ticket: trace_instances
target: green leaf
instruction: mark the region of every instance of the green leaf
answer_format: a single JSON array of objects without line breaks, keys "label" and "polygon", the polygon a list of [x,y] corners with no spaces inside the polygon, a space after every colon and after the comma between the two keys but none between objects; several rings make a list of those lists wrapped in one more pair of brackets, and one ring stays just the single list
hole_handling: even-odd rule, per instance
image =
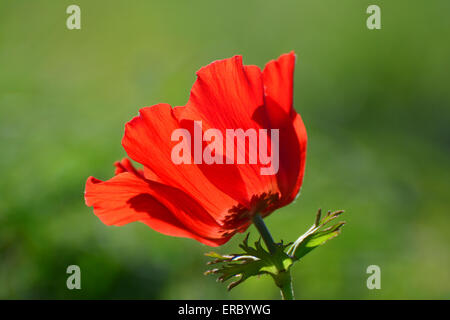
[{"label": "green leaf", "polygon": [[211,274],[218,275],[218,281],[223,282],[235,278],[236,280],[230,283],[228,287],[229,290],[240,284],[252,276],[257,276],[265,274],[271,275],[276,284],[281,288],[285,277],[290,274],[289,270],[292,265],[301,258],[315,248],[322,245],[329,240],[337,236],[345,222],[339,222],[331,226],[327,227],[329,223],[339,217],[343,212],[342,210],[333,212],[329,211],[323,218],[321,214],[321,209],[319,209],[313,226],[293,243],[283,244],[283,242],[275,244],[275,252],[271,253],[263,248],[260,239],[251,246],[248,243],[248,233],[243,242],[239,246],[243,251],[242,253],[225,255],[213,252],[205,254],[214,259],[207,264],[219,266],[205,272],[206,275]]},{"label": "green leaf", "polygon": [[214,258],[208,265],[220,264],[220,267],[206,271],[205,275],[213,274],[219,276],[217,280],[220,282],[224,282],[232,278],[238,279],[229,284],[228,290],[230,290],[243,282],[253,276],[268,274],[275,278],[281,269],[286,270],[293,264],[292,260],[284,251],[287,246],[282,243],[276,244],[277,249],[274,255],[272,255],[262,247],[260,239],[254,243],[254,247],[248,245],[248,241],[249,233],[243,241],[244,242],[238,246],[245,252],[238,254],[222,255],[214,252],[206,253],[207,256]]},{"label": "green leaf", "polygon": [[297,239],[297,240],[289,249],[287,253],[295,260],[298,260],[314,249],[324,244],[324,243],[340,234],[342,226],[347,222],[344,221],[338,222],[330,227],[324,228],[327,224],[335,219],[341,215],[345,211],[341,210],[333,212],[329,211],[325,217],[321,219],[321,209],[319,209],[316,218],[314,225],[303,235]]}]

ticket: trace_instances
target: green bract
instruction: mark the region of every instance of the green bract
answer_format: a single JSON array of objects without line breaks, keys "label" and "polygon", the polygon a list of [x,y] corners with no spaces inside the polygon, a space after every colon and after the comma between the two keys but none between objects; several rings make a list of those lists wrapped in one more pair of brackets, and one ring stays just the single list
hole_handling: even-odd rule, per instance
[{"label": "green bract", "polygon": [[206,271],[205,274],[215,274],[219,276],[218,281],[223,282],[233,278],[238,278],[227,286],[229,291],[252,276],[267,274],[273,277],[276,284],[281,290],[284,298],[293,298],[292,294],[290,271],[291,266],[312,250],[323,244],[327,241],[337,236],[346,222],[342,221],[330,226],[326,226],[332,221],[341,215],[345,211],[341,210],[332,212],[328,211],[326,215],[322,218],[320,208],[317,213],[314,225],[293,243],[284,244],[283,242],[275,244],[275,250],[273,254],[262,247],[260,239],[254,243],[254,247],[248,245],[249,233],[239,246],[244,252],[236,254],[223,255],[218,253],[212,252],[205,254],[215,260],[208,262],[208,265],[220,265],[219,267]]}]

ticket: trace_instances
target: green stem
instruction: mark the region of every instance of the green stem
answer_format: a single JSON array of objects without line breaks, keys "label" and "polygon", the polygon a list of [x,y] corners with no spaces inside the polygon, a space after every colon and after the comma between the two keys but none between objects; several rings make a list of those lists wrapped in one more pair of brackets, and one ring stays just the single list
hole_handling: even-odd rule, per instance
[{"label": "green stem", "polygon": [[261,235],[270,253],[273,254],[276,252],[276,247],[273,239],[263,220],[263,219],[260,214],[255,214],[252,220],[255,226]]},{"label": "green stem", "polygon": [[275,254],[277,249],[274,241],[260,214],[256,214],[252,219],[255,226],[260,234],[268,249],[273,258],[275,264],[278,270],[278,274],[274,276],[275,284],[280,288],[281,294],[283,300],[294,300],[294,296],[290,271],[284,269],[282,261],[278,260]]},{"label": "green stem", "polygon": [[290,271],[285,271],[285,275],[282,278],[279,284],[279,286],[281,294],[283,300],[295,300],[294,295],[292,283],[292,279],[290,273]]}]

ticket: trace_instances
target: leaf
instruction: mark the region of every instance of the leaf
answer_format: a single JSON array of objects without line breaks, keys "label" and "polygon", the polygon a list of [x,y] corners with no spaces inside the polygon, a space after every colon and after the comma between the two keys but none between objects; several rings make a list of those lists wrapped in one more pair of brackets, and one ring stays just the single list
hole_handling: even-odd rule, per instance
[{"label": "leaf", "polygon": [[[283,244],[283,242],[275,244],[276,250],[272,254],[263,248],[260,239],[251,246],[248,243],[249,233],[239,246],[244,252],[236,254],[222,255],[218,253],[212,252],[205,254],[214,259],[207,264],[219,266],[205,272],[206,275],[211,274],[218,275],[218,282],[224,282],[233,278],[237,279],[229,284],[228,290],[230,290],[251,277],[266,274],[271,275],[278,287],[282,282],[280,279],[287,274],[291,266],[297,261],[315,248],[322,245],[329,240],[337,236],[345,222],[341,221],[329,227],[326,226],[332,221],[338,218],[344,211],[342,210],[331,212],[329,210],[323,218],[321,210],[319,208],[313,226],[293,243]],[[290,248],[285,252],[288,247]]]},{"label": "leaf", "polygon": [[254,247],[248,245],[248,239],[249,235],[248,233],[243,242],[239,247],[245,252],[238,254],[222,255],[214,252],[206,253],[207,256],[214,258],[208,265],[221,264],[219,267],[206,271],[204,275],[214,274],[219,276],[217,280],[220,282],[224,282],[232,278],[238,278],[229,284],[228,290],[230,290],[243,282],[253,276],[268,274],[275,278],[280,268],[288,269],[292,264],[292,260],[284,251],[287,246],[282,243],[276,244],[277,248],[276,254],[272,255],[262,247],[260,239],[254,243]]},{"label": "leaf", "polygon": [[287,253],[295,260],[298,260],[314,249],[324,244],[324,243],[340,234],[342,226],[347,222],[344,221],[338,222],[330,227],[324,228],[327,224],[335,219],[341,215],[345,211],[341,210],[334,212],[328,211],[327,215],[321,219],[321,209],[319,209],[316,218],[314,225],[303,235],[297,239],[297,240],[289,249]]}]

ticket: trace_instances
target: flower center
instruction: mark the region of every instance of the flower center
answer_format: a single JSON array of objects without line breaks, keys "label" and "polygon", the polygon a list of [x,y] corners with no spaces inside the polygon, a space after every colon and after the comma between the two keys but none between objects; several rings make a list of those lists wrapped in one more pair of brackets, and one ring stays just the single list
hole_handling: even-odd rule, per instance
[{"label": "flower center", "polygon": [[223,235],[228,236],[233,234],[237,232],[244,232],[248,227],[251,223],[253,216],[258,213],[263,217],[267,216],[269,214],[277,208],[277,204],[280,197],[279,193],[267,193],[263,193],[258,195],[253,195],[250,203],[250,207],[247,207],[241,204],[236,205],[229,209],[228,213],[222,221],[223,225]]}]

